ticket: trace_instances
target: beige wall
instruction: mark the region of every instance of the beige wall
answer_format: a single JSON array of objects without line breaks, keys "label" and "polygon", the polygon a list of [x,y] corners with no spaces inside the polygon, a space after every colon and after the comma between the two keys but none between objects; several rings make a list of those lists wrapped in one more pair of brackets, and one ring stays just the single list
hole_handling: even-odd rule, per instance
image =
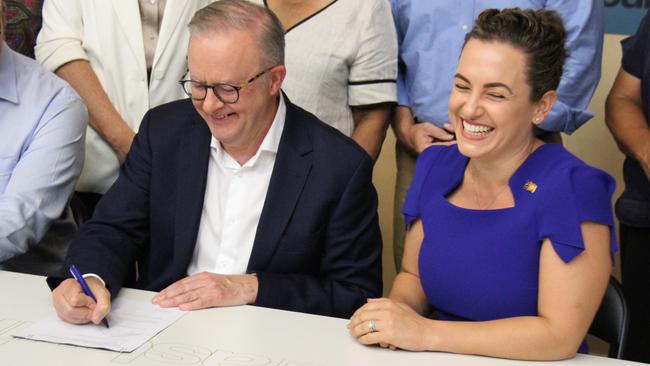
[{"label": "beige wall", "polygon": [[[576,155],[590,164],[606,171],[617,179],[617,191],[614,197],[618,197],[622,187],[621,171],[623,156],[617,148],[604,123],[604,103],[620,65],[621,51],[619,42],[625,36],[613,35],[606,35],[604,45],[601,80],[590,105],[589,110],[595,113],[595,117],[570,136],[563,136],[565,146]],[[384,243],[383,261],[385,294],[390,288],[395,272],[392,249],[392,227],[393,193],[395,178],[395,156],[394,152],[395,140],[390,130],[375,168],[373,180],[379,194],[379,217]],[[618,262],[615,272],[618,273]]]}]

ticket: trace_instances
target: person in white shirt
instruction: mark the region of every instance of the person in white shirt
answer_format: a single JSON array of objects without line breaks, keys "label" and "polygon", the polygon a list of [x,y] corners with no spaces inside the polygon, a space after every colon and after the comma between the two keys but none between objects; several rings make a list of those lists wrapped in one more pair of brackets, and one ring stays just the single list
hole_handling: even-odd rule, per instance
[{"label": "person in white shirt", "polygon": [[87,208],[88,214],[92,214],[96,203],[117,178],[119,166],[129,150],[136,131],[142,118],[148,109],[186,96],[177,83],[187,72],[186,48],[190,37],[186,25],[197,10],[208,4],[209,0],[176,1],[152,0],[49,0],[44,3],[42,12],[43,24],[38,36],[35,51],[36,59],[47,69],[54,72],[69,83],[79,94],[88,107],[89,115],[86,143],[86,160],[76,189]]},{"label": "person in white shirt", "polygon": [[396,81],[397,73],[397,36],[389,4],[386,0],[361,1],[357,0],[255,0],[258,4],[263,4],[277,15],[285,28],[287,76],[282,88],[294,102],[353,139],[363,147],[374,160],[378,158],[386,133],[390,109],[397,101]]}]

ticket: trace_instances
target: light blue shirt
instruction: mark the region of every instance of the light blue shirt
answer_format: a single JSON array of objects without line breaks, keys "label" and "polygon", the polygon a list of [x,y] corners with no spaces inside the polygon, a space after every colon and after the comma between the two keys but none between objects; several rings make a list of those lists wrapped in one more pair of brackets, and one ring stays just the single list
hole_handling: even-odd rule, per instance
[{"label": "light blue shirt", "polygon": [[86,107],[69,85],[50,72],[46,71],[35,61],[12,51],[4,41],[0,43],[0,262],[24,253],[41,239],[53,221],[60,216],[71,194],[82,167],[84,155],[84,142],[87,117]]},{"label": "light blue shirt", "polygon": [[594,115],[586,109],[600,78],[604,29],[603,0],[391,0],[398,36],[400,63],[397,86],[399,104],[410,107],[413,114],[418,120],[432,122],[441,127],[448,122],[448,102],[453,80],[465,35],[472,29],[474,21],[482,11],[488,8],[509,8],[513,7],[555,10],[563,19],[567,33],[566,47],[570,54],[564,65],[564,71],[558,91],[559,98],[549,116],[540,127],[549,131],[562,131],[570,134]]}]

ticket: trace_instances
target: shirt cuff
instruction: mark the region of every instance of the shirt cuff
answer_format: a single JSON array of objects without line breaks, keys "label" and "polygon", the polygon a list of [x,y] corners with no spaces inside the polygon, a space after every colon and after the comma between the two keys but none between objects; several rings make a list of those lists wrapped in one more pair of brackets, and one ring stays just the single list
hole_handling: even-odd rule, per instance
[{"label": "shirt cuff", "polygon": [[36,47],[35,49],[36,59],[41,63],[43,67],[50,71],[54,72],[62,66],[72,61],[79,60],[89,61],[88,57],[79,43],[70,42],[61,45],[55,49],[52,49],[53,45],[48,45],[48,47]]},{"label": "shirt cuff", "polygon": [[81,276],[85,279],[89,277],[92,277],[97,279],[101,282],[104,287],[106,287],[106,284],[104,280],[98,275],[94,273],[86,273],[88,274],[84,274]]},{"label": "shirt cuff", "polygon": [[538,126],[540,128],[546,131],[553,132],[563,132],[570,135],[572,133],[594,116],[594,114],[588,111],[576,108],[573,108],[559,101],[557,101],[553,108],[543,123]]}]

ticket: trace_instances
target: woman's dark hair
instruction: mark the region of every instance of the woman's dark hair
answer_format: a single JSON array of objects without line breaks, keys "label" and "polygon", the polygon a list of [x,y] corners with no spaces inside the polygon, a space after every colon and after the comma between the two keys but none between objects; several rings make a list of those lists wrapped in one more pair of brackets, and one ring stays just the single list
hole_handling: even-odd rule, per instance
[{"label": "woman's dark hair", "polygon": [[514,8],[500,10],[494,9],[488,9],[482,12],[477,19],[473,28],[467,35],[465,39],[465,45],[471,38],[487,42],[500,42],[509,44],[523,51],[527,57],[527,80],[532,90],[530,99],[534,102],[540,100],[544,93],[558,88],[563,71],[564,62],[568,54],[565,48],[566,32],[561,18],[554,10],[536,10]]}]

